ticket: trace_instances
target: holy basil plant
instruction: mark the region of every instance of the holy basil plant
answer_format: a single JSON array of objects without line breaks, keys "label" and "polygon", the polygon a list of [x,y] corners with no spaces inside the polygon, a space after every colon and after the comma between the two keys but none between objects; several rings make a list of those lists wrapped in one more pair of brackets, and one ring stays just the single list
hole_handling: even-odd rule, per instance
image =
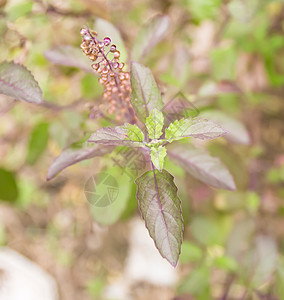
[{"label": "holy basil plant", "polygon": [[[173,177],[168,170],[164,169],[164,161],[166,156],[184,169],[191,175],[213,187],[234,190],[235,186],[234,180],[227,169],[219,159],[211,157],[206,151],[194,147],[188,143],[179,142],[185,139],[192,138],[204,140],[214,139],[225,135],[226,131],[218,124],[210,120],[198,118],[184,118],[176,120],[166,126],[165,117],[163,110],[164,105],[160,91],[149,68],[137,62],[130,62],[130,72],[124,71],[124,63],[120,61],[120,53],[109,37],[99,39],[97,33],[86,28],[81,30],[82,40],[81,49],[93,63],[92,67],[100,76],[99,81],[104,87],[103,98],[106,112],[114,117],[119,126],[114,126],[101,128],[92,133],[87,140],[63,151],[50,167],[47,176],[47,180],[54,178],[58,173],[67,167],[83,160],[98,156],[102,156],[113,151],[118,146],[122,146],[134,148],[146,155],[149,166],[148,170],[135,180],[137,187],[137,197],[140,211],[150,235],[160,253],[171,265],[176,266],[180,254],[183,235],[183,221],[181,207],[181,201],[178,195],[178,190]],[[17,99],[41,105],[45,105],[41,91],[36,81],[25,67],[12,63],[5,62],[0,65],[0,92]],[[156,26],[163,25],[163,30],[167,21],[164,16],[159,21],[155,21]],[[142,46],[147,44],[147,38],[149,31],[142,41]],[[142,57],[138,54],[133,57]]]},{"label": "holy basil plant", "polygon": [[[135,180],[137,187],[137,197],[140,211],[150,235],[161,255],[169,261],[173,266],[177,264],[181,248],[183,232],[183,224],[181,204],[178,194],[178,189],[174,182],[174,178],[164,167],[164,160],[167,154],[167,145],[188,138],[195,138],[206,140],[221,137],[226,133],[219,125],[206,119],[192,118],[177,120],[164,129],[164,114],[157,108],[162,108],[163,104],[160,92],[149,69],[138,63],[131,62],[131,102],[135,112],[141,123],[145,124],[147,131],[146,135],[136,124],[125,123],[121,126],[102,128],[93,133],[89,139],[91,143],[106,145],[135,147],[141,149],[149,156],[151,163],[151,169]],[[228,170],[219,160],[208,155],[205,151],[190,147],[186,144],[181,144],[170,150],[169,157],[181,165],[191,174],[197,178],[217,188],[235,189],[234,181]]]}]

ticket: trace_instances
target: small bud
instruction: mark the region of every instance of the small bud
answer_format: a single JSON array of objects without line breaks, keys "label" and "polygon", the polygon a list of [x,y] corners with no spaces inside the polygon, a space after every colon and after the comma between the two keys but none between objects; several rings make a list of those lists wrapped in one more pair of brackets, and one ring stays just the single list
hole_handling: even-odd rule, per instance
[{"label": "small bud", "polygon": [[123,69],[124,65],[124,63],[119,63],[118,67],[121,71]]},{"label": "small bud", "polygon": [[113,68],[115,69],[119,68],[119,64],[117,62],[113,62],[112,65]]},{"label": "small bud", "polygon": [[104,39],[104,43],[106,47],[107,46],[111,43],[111,39],[109,37],[105,37]]},{"label": "small bud", "polygon": [[94,61],[97,59],[97,56],[93,54],[91,54],[87,57],[91,60]]},{"label": "small bud", "polygon": [[81,36],[82,35],[85,35],[87,32],[85,28],[82,28],[80,31]]},{"label": "small bud", "polygon": [[102,72],[102,74],[108,74],[109,71],[107,67],[105,67]]},{"label": "small bud", "polygon": [[120,52],[119,51],[115,51],[114,53],[114,57],[117,58],[121,57],[120,56]]},{"label": "small bud", "polygon": [[97,71],[99,69],[100,65],[97,63],[95,63],[91,65],[92,68]]},{"label": "small bud", "polygon": [[83,50],[86,55],[89,55],[91,53],[91,49],[89,48],[84,48]]},{"label": "small bud", "polygon": [[116,46],[115,45],[111,45],[110,50],[110,52],[115,52],[116,50]]},{"label": "small bud", "polygon": [[105,44],[103,43],[105,42],[99,42],[98,44],[99,48],[103,48]]}]

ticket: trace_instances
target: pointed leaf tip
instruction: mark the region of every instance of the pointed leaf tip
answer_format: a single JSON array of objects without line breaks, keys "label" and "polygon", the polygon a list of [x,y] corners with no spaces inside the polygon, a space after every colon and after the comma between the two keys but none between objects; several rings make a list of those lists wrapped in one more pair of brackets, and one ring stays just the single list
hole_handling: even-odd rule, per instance
[{"label": "pointed leaf tip", "polygon": [[13,62],[9,62],[3,61],[5,62],[0,63],[0,93],[14,98],[23,101],[32,103],[39,104],[43,102],[42,92],[37,82],[29,70],[24,66]]},{"label": "pointed leaf tip", "polygon": [[175,267],[177,264],[181,249],[183,230],[183,223],[180,200],[177,194],[177,188],[174,182],[172,175],[165,170],[160,171],[157,170],[153,171],[149,171],[145,173],[135,181],[137,185],[137,197],[139,201],[139,208],[149,233],[162,257],[168,260],[171,265]]},{"label": "pointed leaf tip", "polygon": [[146,67],[136,62],[132,62],[130,66],[131,86],[132,91],[131,94],[131,102],[136,114],[138,118],[141,122],[145,123],[146,119],[154,108],[160,110],[163,108],[163,104],[160,91],[149,68]]}]

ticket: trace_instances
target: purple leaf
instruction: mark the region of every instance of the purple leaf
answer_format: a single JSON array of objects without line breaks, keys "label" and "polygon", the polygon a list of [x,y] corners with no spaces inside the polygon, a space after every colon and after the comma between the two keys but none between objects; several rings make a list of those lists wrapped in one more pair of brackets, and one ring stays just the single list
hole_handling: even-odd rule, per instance
[{"label": "purple leaf", "polygon": [[130,67],[131,81],[131,86],[132,90],[131,95],[131,102],[137,116],[141,122],[145,123],[147,118],[152,110],[156,108],[157,110],[161,110],[163,108],[163,104],[160,91],[149,68],[146,67],[136,62],[132,62]]},{"label": "purple leaf", "polygon": [[204,182],[205,183],[217,188],[221,188],[231,190],[235,190],[236,188],[234,180],[232,176],[224,164],[217,158],[211,157],[206,151],[186,145],[178,145],[180,146],[168,150],[168,155],[176,162],[182,167],[190,174],[194,177]]},{"label": "purple leaf", "polygon": [[220,111],[214,110],[210,110],[212,111],[204,112],[203,111],[202,116],[206,118],[211,119],[221,124],[224,129],[228,132],[225,138],[232,142],[240,144],[249,145],[250,143],[250,137],[248,132],[244,125],[241,122],[234,118],[225,114]]},{"label": "purple leaf", "polygon": [[13,62],[2,62],[0,65],[0,93],[14,98],[20,100],[27,102],[39,104],[43,102],[42,92],[37,82],[34,78],[30,71],[24,66]]},{"label": "purple leaf", "polygon": [[150,235],[154,241],[157,248],[162,256],[168,260],[175,267],[177,264],[181,249],[183,230],[183,223],[180,200],[177,194],[177,188],[174,182],[172,175],[165,170],[160,171],[156,170],[154,171],[149,171],[145,173],[135,181],[138,187],[137,193],[137,197],[139,201],[139,208]]},{"label": "purple leaf", "polygon": [[[89,139],[88,142],[92,142],[105,145],[109,145],[120,146],[118,145],[137,147],[143,147],[144,145],[143,140],[138,142],[138,138],[135,134],[136,140],[133,140],[129,138],[133,136],[132,135],[130,135],[136,133],[133,130],[129,132],[130,129],[126,126],[128,125],[132,127],[134,127],[134,125],[128,124],[126,124],[126,125],[113,128],[108,127],[102,128],[93,133]],[[135,130],[136,130],[143,135],[142,131],[136,126],[135,126]]]},{"label": "purple leaf", "polygon": [[165,138],[170,141],[182,139],[188,137],[198,138],[203,140],[214,139],[222,136],[227,133],[221,126],[211,121],[204,119],[195,118],[193,119],[189,118],[185,119],[177,120],[169,125],[169,126],[165,131]]},{"label": "purple leaf", "polygon": [[45,51],[44,56],[50,61],[56,64],[73,67],[76,67],[87,71],[92,72],[92,70],[91,65],[89,60],[82,52],[79,48],[71,46],[66,45],[62,45],[52,49]]},{"label": "purple leaf", "polygon": [[147,54],[164,38],[169,28],[170,22],[168,16],[164,15],[158,15],[153,18],[146,26],[142,27],[141,31],[139,32],[132,51],[132,59],[138,61],[141,59],[144,59]]},{"label": "purple leaf", "polygon": [[111,152],[113,149],[113,147],[107,146],[97,145],[93,145],[85,143],[81,148],[69,148],[65,150],[62,151],[62,152],[55,160],[51,165],[48,170],[47,179],[48,181],[54,178],[59,172],[68,167],[78,162],[98,156],[102,156],[106,154]]}]

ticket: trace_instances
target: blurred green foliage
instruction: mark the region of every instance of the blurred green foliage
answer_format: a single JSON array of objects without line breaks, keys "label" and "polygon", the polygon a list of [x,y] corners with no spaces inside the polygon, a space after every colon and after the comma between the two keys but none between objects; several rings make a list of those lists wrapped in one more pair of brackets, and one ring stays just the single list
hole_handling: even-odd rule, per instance
[{"label": "blurred green foliage", "polygon": [[[80,38],[79,31],[85,24],[95,29],[94,22],[102,24],[108,19],[120,34],[120,43],[124,45],[125,63],[129,63],[136,39],[146,22],[159,13],[170,17],[170,26],[162,41],[140,58],[152,71],[162,91],[164,103],[168,101],[181,89],[202,113],[216,116],[219,112],[238,122],[230,139],[220,139],[205,145],[213,156],[219,157],[230,169],[239,189],[235,192],[213,189],[196,180],[167,158],[164,165],[174,176],[182,202],[185,232],[180,260],[178,286],[172,288],[173,294],[191,296],[198,300],[220,299],[228,289],[228,297],[236,299],[258,299],[256,291],[268,299],[284,299],[284,234],[283,230],[284,168],[283,112],[284,56],[284,1],[252,0],[184,0],[162,1],[139,0],[135,1],[74,1],[13,1],[0,5],[0,60],[14,60],[25,65],[31,70],[43,91],[44,97],[52,106],[41,107],[24,103],[11,103],[12,99],[0,95],[0,151],[1,157],[0,180],[0,211],[9,217],[0,219],[0,244],[14,247],[16,238],[21,238],[18,249],[33,257],[36,250],[44,257],[39,262],[48,261],[47,267],[58,281],[64,299],[68,299],[68,290],[84,299],[98,299],[109,281],[101,276],[102,271],[111,279],[123,270],[124,258],[108,249],[113,248],[121,254],[127,246],[122,229],[129,231],[128,222],[138,213],[135,186],[111,160],[88,160],[67,169],[52,182],[44,182],[48,167],[64,148],[79,140],[86,134],[111,123],[108,119],[89,118],[90,108],[99,104],[102,88],[94,75],[74,66],[60,65],[47,59],[46,51],[63,46],[72,46],[79,50]],[[89,177],[108,168],[119,182],[123,195],[107,213],[104,209],[93,212],[101,223],[114,224],[110,231],[111,243],[101,245],[90,233],[93,222],[92,209],[83,195],[84,186]],[[18,222],[10,224],[6,219],[13,220],[5,209],[10,209]],[[30,254],[25,245],[31,246]],[[63,110],[56,106],[67,106]]]}]

